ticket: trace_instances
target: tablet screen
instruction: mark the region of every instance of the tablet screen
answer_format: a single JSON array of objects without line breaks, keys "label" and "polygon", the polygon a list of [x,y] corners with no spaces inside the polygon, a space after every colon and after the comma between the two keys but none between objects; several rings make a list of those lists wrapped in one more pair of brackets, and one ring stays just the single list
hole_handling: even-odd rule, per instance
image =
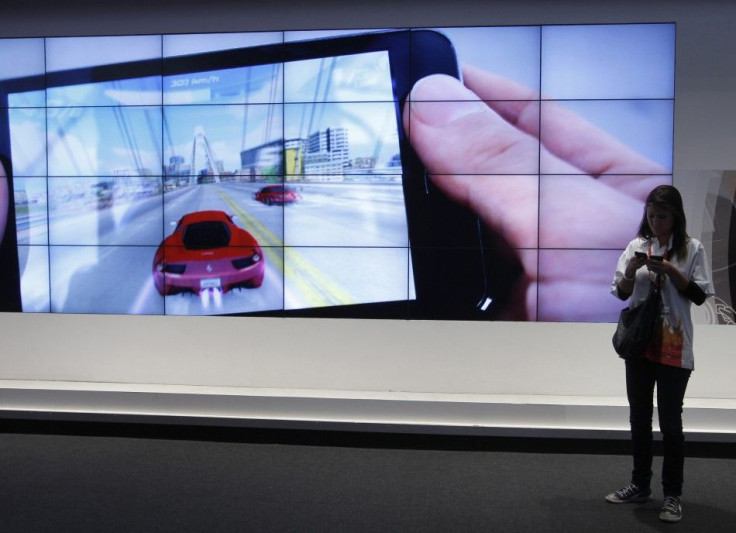
[{"label": "tablet screen", "polygon": [[[8,120],[13,158],[17,237],[22,268],[21,291],[24,311],[154,314],[232,314],[404,301],[414,296],[402,176],[397,103],[387,50],[208,70],[206,56],[191,59],[196,71],[127,77],[126,67],[108,66],[104,81],[86,81],[101,76],[89,70],[63,73],[62,83],[42,89],[8,93]],[[209,225],[224,234],[205,231],[195,245],[183,237]],[[159,69],[155,61],[135,64],[140,71]]]}]

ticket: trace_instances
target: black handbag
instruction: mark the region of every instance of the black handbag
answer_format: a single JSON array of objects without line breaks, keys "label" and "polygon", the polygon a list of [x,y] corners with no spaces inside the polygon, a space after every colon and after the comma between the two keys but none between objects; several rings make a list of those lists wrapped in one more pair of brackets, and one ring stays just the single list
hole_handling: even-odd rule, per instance
[{"label": "black handbag", "polygon": [[653,338],[661,313],[662,300],[660,286],[656,283],[652,283],[646,299],[639,305],[633,308],[625,308],[621,311],[617,327],[612,339],[614,348],[620,357],[625,359],[643,357],[649,344]]}]

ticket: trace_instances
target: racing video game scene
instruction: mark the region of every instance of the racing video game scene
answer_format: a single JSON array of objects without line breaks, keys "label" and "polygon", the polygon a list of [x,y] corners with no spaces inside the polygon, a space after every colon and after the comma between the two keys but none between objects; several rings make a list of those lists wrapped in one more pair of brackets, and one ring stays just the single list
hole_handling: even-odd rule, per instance
[{"label": "racing video game scene", "polygon": [[636,231],[649,190],[673,182],[675,25],[670,23],[432,28],[0,39],[0,154],[0,222],[5,223],[0,252],[1,310],[44,313],[302,316],[577,322],[616,322],[621,304],[609,295],[613,266]]},{"label": "racing video game scene", "polygon": [[43,92],[13,93],[9,100],[18,245],[24,269],[22,288],[24,311],[196,314],[226,314],[401,300],[409,298],[410,269],[395,106],[386,54],[371,53],[280,64],[48,88],[48,99],[56,107],[36,108]]}]

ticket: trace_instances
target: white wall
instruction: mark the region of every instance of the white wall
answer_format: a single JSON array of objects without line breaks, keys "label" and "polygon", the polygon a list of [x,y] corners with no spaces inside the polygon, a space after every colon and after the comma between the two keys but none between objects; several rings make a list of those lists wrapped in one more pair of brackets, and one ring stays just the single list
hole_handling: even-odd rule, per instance
[{"label": "white wall", "polygon": [[[396,424],[397,430],[430,426],[448,431],[493,431],[499,428],[604,431],[627,427],[622,366],[610,346],[613,324],[494,323],[351,320],[4,314],[0,316],[0,407],[7,415],[60,416],[160,416],[237,421],[253,420],[324,421],[342,424]],[[705,186],[691,180],[705,170],[736,169],[736,35],[730,24],[736,17],[736,6],[720,2],[598,1],[528,2],[379,0],[362,6],[327,0],[297,1],[160,0],[156,2],[28,1],[4,8],[0,20],[0,37],[371,27],[673,21],[677,23],[675,182],[688,195],[702,194]],[[736,361],[736,327],[696,325],[696,366],[687,397],[686,427],[727,440],[736,435]],[[699,220],[697,230],[708,231]]]}]

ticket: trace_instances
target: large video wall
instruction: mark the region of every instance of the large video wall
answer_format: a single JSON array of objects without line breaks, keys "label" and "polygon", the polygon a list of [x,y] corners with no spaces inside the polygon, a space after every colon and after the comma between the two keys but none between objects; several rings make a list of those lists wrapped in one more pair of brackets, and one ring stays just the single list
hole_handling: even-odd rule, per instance
[{"label": "large video wall", "polygon": [[303,316],[614,322],[622,304],[608,294],[617,258],[642,220],[645,195],[656,185],[672,182],[675,27],[668,24],[369,30],[364,32],[304,32],[13,39],[0,40],[0,153],[6,178],[0,177],[0,217],[3,221],[1,309],[28,312],[130,314]]}]

